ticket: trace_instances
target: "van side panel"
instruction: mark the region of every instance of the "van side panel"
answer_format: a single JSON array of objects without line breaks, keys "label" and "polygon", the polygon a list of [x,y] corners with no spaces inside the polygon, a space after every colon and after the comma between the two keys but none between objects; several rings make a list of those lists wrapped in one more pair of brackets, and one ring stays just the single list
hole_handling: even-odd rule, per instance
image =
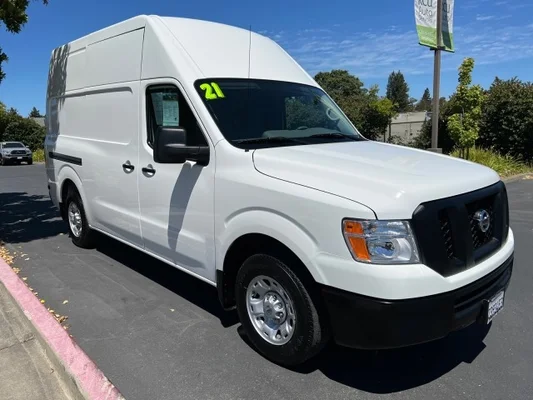
[{"label": "van side panel", "polygon": [[[140,246],[142,245],[139,217],[139,206],[137,188],[137,174],[140,167],[130,171],[122,166],[128,163],[137,167],[139,123],[139,91],[144,28],[140,28],[104,39],[99,32],[99,40],[93,43],[87,43],[85,48],[81,48],[79,42],[75,43],[77,48],[71,52],[68,44],[54,64],[59,68],[55,72],[56,78],[49,87],[49,97],[47,106],[52,113],[48,124],[47,151],[60,156],[47,160],[49,183],[57,201],[61,201],[57,171],[66,164],[75,171],[81,182],[79,189],[85,199],[85,207],[90,215],[90,226],[112,234],[117,237]],[[67,162],[63,156],[73,157],[80,161],[77,165]]]},{"label": "van side panel", "polygon": [[[75,51],[69,51],[68,58],[65,65],[66,67],[66,78],[65,82],[66,84],[64,88],[61,88],[65,91],[69,91],[76,90],[82,88],[86,85],[86,75],[84,71],[86,71],[86,61],[87,57],[86,50],[88,50],[84,47]],[[69,50],[67,47],[67,51]]]},{"label": "van side panel", "polygon": [[[70,143],[68,138],[63,137],[85,125],[80,119],[87,115],[83,111],[83,96],[67,96],[71,92],[83,88],[85,77],[84,73],[86,58],[86,47],[78,45],[73,51],[71,44],[67,44],[54,50],[51,55],[48,81],[46,111],[46,135],[45,139],[46,167],[50,196],[53,202],[58,206],[61,201],[61,179],[67,176],[64,172],[61,176],[60,171],[65,168],[71,169],[69,176],[77,177],[77,182],[81,182],[80,172],[76,166],[50,158],[50,154],[54,153],[73,157],[82,152],[83,148],[76,148],[75,144]],[[85,189],[81,185],[78,189],[83,200],[85,197]],[[92,221],[92,214],[90,208],[86,212],[88,218]]]},{"label": "van side panel", "polygon": [[[141,244],[137,187],[137,172],[141,169],[138,165],[138,123],[137,112],[139,92],[139,81],[115,85],[107,85],[101,91],[88,93],[85,97],[85,108],[89,122],[86,128],[84,137],[77,140],[79,146],[84,147],[84,185],[94,216],[93,225],[124,240],[133,241],[137,246]],[[122,164],[129,164],[138,167],[131,172],[125,170]]]},{"label": "van side panel", "polygon": [[141,71],[141,61],[144,29],[139,29],[134,31],[110,38],[90,45],[87,50],[86,75],[87,73],[86,86],[91,87],[115,83],[132,81],[140,79]]}]

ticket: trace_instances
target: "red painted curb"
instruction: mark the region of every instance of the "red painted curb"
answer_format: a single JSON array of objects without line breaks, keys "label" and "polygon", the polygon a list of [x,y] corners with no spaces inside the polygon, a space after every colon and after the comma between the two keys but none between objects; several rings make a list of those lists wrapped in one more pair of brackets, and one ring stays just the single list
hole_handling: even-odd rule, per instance
[{"label": "red painted curb", "polygon": [[85,396],[89,400],[125,400],[117,388],[108,380],[95,364],[75,342],[68,333],[55,319],[46,308],[5,261],[0,257],[0,280],[4,285],[51,349],[57,356],[67,371],[75,380]]}]

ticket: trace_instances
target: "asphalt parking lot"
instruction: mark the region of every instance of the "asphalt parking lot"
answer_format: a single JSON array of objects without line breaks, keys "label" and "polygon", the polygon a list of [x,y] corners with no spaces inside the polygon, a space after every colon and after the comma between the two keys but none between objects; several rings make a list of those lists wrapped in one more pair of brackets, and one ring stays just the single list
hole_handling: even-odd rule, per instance
[{"label": "asphalt parking lot", "polygon": [[103,239],[96,250],[85,251],[72,246],[64,224],[48,199],[44,166],[0,166],[0,236],[12,250],[23,255],[15,263],[48,306],[69,317],[69,330],[78,343],[128,400],[169,399],[410,399],[533,399],[533,269],[531,252],[533,241],[533,179],[508,183],[511,211],[511,223],[516,239],[515,269],[503,311],[489,328],[474,326],[436,342],[400,350],[372,352],[350,350],[331,345],[319,358],[297,370],[287,370],[268,362],[255,352],[240,333],[239,324],[235,313],[223,313],[214,288],[111,239]]}]

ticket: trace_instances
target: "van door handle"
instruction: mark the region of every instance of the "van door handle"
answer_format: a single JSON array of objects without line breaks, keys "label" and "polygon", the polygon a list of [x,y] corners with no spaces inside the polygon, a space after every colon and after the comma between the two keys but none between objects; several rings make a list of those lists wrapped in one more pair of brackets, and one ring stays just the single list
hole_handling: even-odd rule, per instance
[{"label": "van door handle", "polygon": [[128,173],[133,171],[135,167],[128,161],[126,163],[122,164],[124,171]]},{"label": "van door handle", "polygon": [[152,176],[156,173],[156,170],[154,169],[149,165],[148,167],[144,167],[143,166],[142,171],[145,175]]}]

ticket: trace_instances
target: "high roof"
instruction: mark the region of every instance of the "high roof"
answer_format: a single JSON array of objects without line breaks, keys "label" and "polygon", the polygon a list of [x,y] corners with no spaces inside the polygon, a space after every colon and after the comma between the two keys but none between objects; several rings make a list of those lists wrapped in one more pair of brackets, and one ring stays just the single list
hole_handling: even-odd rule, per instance
[{"label": "high roof", "polygon": [[266,79],[286,80],[310,84],[315,84],[309,75],[275,42],[269,38],[246,29],[219,23],[201,20],[184,18],[151,16],[150,19],[161,21],[171,32],[205,77],[232,77]]},{"label": "high roof", "polygon": [[183,50],[184,55],[188,55],[197,69],[198,73],[204,77],[230,77],[284,80],[316,85],[312,78],[274,41],[257,33],[241,28],[220,23],[188,18],[148,15],[139,15],[89,34],[73,41],[68,44],[68,54],[72,55],[88,46],[99,42],[105,39],[142,28],[155,32],[158,40],[168,53],[172,53],[177,46]]}]

